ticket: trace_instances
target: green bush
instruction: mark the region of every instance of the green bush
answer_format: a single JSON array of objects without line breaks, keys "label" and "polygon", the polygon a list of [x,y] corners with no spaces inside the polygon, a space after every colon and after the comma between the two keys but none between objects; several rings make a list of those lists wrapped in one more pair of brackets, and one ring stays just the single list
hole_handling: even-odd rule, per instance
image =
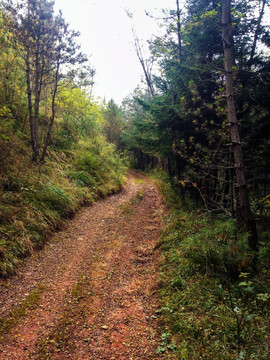
[{"label": "green bush", "polygon": [[94,154],[87,152],[81,152],[77,157],[73,164],[76,169],[80,171],[94,172],[94,174],[97,170],[99,166],[99,161],[95,154]]},{"label": "green bush", "polygon": [[228,219],[225,218],[216,220],[208,219],[205,221],[198,220],[195,226],[195,231],[182,240],[183,254],[195,268],[197,271],[210,272],[213,277],[219,277],[222,281],[223,277],[235,280],[242,271],[250,271],[251,269],[253,256],[249,252],[246,234],[238,235],[239,239],[236,238],[237,227],[235,219]]}]

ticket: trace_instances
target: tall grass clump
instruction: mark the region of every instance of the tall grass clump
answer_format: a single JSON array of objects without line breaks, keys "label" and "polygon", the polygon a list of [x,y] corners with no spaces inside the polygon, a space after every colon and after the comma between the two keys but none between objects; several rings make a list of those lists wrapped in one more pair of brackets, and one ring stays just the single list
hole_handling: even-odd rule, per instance
[{"label": "tall grass clump", "polygon": [[[254,271],[253,255],[248,246],[246,233],[238,229],[235,220],[224,216],[210,216],[203,213],[190,203],[186,206],[183,202],[179,201],[178,190],[170,186],[168,179],[162,175],[156,174],[157,183],[164,195],[168,210],[166,226],[161,237],[159,245],[162,251],[162,260],[160,278],[160,292],[161,306],[156,315],[161,317],[165,332],[176,345],[173,356],[179,359],[268,359],[270,355],[269,343],[269,312],[270,308],[269,259],[269,233],[260,236],[262,240],[256,268]],[[162,347],[163,351],[167,353],[169,359],[171,351],[168,347]]]}]

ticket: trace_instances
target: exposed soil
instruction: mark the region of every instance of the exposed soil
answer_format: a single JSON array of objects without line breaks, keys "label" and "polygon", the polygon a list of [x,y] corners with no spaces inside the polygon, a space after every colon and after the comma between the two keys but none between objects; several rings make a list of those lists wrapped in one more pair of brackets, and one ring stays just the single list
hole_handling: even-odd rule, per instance
[{"label": "exposed soil", "polygon": [[145,178],[130,174],[126,187],[118,194],[96,203],[92,206],[84,209],[72,220],[68,222],[63,230],[55,234],[45,248],[26,261],[18,274],[7,281],[0,283],[0,315],[5,331],[1,334],[0,349],[0,359],[13,360],[35,359],[114,360],[150,360],[166,358],[167,356],[155,353],[161,339],[155,312],[158,306],[156,293],[157,283],[157,254],[154,249],[162,227],[162,217],[163,207],[161,199],[154,185]]}]

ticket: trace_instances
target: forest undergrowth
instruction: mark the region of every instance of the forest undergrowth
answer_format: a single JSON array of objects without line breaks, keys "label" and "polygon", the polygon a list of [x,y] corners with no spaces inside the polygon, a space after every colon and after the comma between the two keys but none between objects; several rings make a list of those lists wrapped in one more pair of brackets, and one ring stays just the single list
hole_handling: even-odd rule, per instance
[{"label": "forest undergrowth", "polygon": [[163,342],[157,351],[168,352],[168,358],[171,350],[175,350],[179,359],[269,359],[270,354],[269,343],[269,315],[270,305],[269,262],[270,244],[262,239],[267,238],[266,233],[260,234],[261,240],[260,250],[255,272],[250,250],[247,243],[247,234],[236,226],[235,220],[222,215],[213,217],[205,214],[187,198],[180,199],[177,190],[170,185],[167,176],[155,171],[155,180],[162,194],[168,209],[166,226],[160,239],[159,245],[162,250],[162,262],[159,285],[160,289],[161,307],[158,315],[162,318],[164,329]]}]

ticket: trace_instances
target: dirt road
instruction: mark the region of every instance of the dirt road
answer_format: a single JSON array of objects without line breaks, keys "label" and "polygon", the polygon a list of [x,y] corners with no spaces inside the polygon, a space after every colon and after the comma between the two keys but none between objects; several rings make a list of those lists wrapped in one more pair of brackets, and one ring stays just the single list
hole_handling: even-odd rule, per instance
[{"label": "dirt road", "polygon": [[163,359],[162,355],[155,353],[160,341],[155,313],[157,306],[156,291],[157,283],[156,254],[153,250],[161,231],[163,206],[159,195],[154,185],[145,178],[130,175],[126,187],[118,194],[96,203],[92,206],[84,209],[59,232],[54,236],[44,249],[25,262],[18,275],[9,280],[0,283],[0,314],[3,331],[0,335],[0,359],[11,360],[38,359],[109,360],[146,360]]}]

